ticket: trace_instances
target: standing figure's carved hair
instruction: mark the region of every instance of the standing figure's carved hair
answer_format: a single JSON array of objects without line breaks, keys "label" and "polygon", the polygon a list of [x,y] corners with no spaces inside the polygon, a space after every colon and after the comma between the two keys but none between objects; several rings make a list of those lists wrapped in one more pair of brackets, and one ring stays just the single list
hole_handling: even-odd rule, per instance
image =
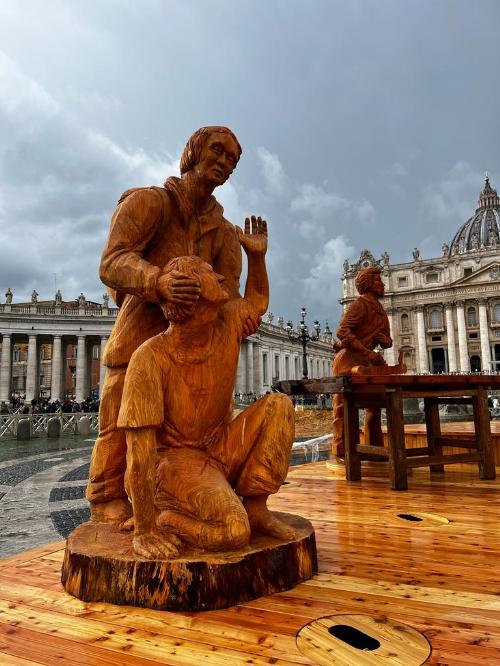
[{"label": "standing figure's carved hair", "polygon": [[380,275],[381,273],[380,269],[376,266],[373,266],[363,269],[357,273],[355,280],[355,286],[360,296],[370,290],[372,283],[373,278],[377,275]]},{"label": "standing figure's carved hair", "polygon": [[181,175],[191,170],[199,162],[201,151],[212,133],[220,133],[227,134],[236,142],[238,149],[238,161],[242,153],[241,147],[235,135],[229,128],[221,126],[209,126],[198,129],[189,139],[184,149],[180,162],[180,171]]}]

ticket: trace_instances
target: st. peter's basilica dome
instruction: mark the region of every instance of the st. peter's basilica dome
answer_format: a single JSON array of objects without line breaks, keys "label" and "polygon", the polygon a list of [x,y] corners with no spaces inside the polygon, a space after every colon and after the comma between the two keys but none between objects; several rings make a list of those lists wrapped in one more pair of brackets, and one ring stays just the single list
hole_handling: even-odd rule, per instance
[{"label": "st. peter's basilica dome", "polygon": [[495,190],[491,187],[488,176],[486,178],[484,188],[480,195],[477,208],[474,215],[461,226],[455,235],[451,243],[449,251],[449,256],[477,250],[488,247],[494,248],[500,245],[500,198]]}]

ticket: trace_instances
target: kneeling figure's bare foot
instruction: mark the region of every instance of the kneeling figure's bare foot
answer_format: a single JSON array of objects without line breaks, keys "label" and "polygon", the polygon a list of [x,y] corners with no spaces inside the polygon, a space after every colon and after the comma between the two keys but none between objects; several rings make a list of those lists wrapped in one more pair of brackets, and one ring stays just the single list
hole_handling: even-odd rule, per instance
[{"label": "kneeling figure's bare foot", "polygon": [[120,524],[127,520],[132,514],[132,507],[130,502],[126,498],[123,498],[101,503],[90,503],[91,515],[91,522],[103,522],[107,523]]},{"label": "kneeling figure's bare foot", "polygon": [[260,496],[256,497],[248,497],[244,499],[244,506],[247,512],[251,529],[283,540],[290,540],[295,539],[297,535],[296,530],[280,519],[267,508],[267,496]]}]

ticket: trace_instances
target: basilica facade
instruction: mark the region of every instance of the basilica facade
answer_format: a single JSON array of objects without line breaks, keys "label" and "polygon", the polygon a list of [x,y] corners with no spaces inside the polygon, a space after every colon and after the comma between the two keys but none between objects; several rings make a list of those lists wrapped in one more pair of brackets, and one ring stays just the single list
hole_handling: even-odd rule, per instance
[{"label": "basilica facade", "polygon": [[397,362],[397,353],[401,351],[409,372],[427,373],[460,372],[500,372],[500,199],[487,178],[475,212],[458,230],[450,242],[443,242],[442,256],[428,259],[421,257],[418,247],[414,249],[412,262],[391,264],[388,253],[384,252],[380,260],[375,259],[369,250],[364,250],[355,263],[344,262],[342,306],[346,309],[357,296],[354,281],[357,271],[371,265],[380,265],[386,289],[383,304],[388,314],[394,346],[384,354],[390,364]]}]

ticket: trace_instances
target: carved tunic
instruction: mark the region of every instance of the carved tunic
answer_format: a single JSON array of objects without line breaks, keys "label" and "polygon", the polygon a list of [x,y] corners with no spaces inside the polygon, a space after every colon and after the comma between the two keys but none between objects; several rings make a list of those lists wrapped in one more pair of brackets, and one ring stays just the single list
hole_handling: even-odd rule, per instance
[{"label": "carved tunic", "polygon": [[124,193],[113,216],[109,237],[101,259],[100,272],[101,281],[116,291],[116,300],[121,309],[109,339],[102,362],[109,367],[125,366],[132,354],[144,341],[165,330],[167,323],[159,306],[156,285],[163,268],[173,257],[193,255],[199,256],[226,278],[225,287],[233,298],[239,297],[239,280],[242,264],[240,247],[233,225],[223,218],[223,207],[212,197],[209,206],[200,214],[196,214],[185,194],[182,182],[179,178],[168,178],[164,188],[154,187],[131,190]]},{"label": "carved tunic", "polygon": [[118,427],[134,428],[157,427],[159,452],[170,447],[182,447],[203,449],[209,451],[224,439],[231,417],[230,412],[235,376],[244,324],[250,314],[257,316],[246,299],[232,300],[222,307],[219,317],[213,324],[213,332],[205,348],[197,350],[185,350],[171,343],[171,331],[164,332],[145,342],[133,355],[128,368],[118,423]]},{"label": "carved tunic", "polygon": [[358,341],[369,350],[373,350],[378,345],[374,338],[381,333],[389,338],[390,334],[389,320],[382,306],[377,300],[361,295],[352,303],[342,319],[336,334],[344,347],[335,357],[333,363],[333,372],[335,376],[348,375],[352,367],[358,365],[369,365],[367,358],[361,350],[356,349],[354,343]]}]

